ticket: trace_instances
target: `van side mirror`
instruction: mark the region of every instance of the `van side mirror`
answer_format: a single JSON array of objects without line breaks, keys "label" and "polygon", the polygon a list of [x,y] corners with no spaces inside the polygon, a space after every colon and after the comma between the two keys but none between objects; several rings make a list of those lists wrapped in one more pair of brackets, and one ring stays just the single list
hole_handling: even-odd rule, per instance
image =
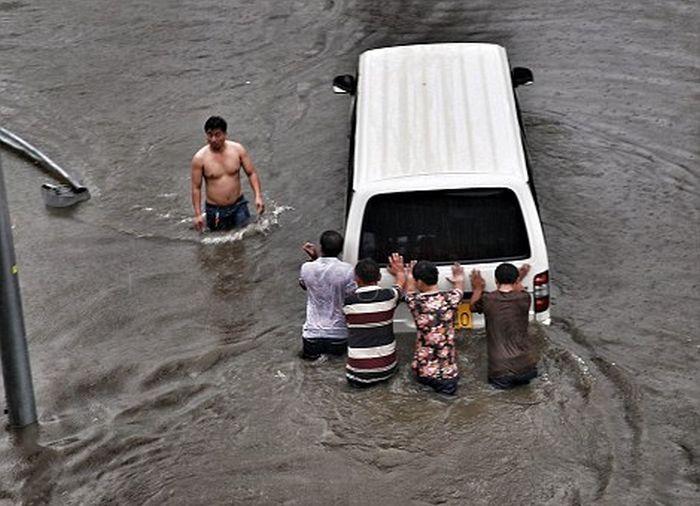
[{"label": "van side mirror", "polygon": [[513,87],[517,87],[521,85],[528,86],[534,83],[533,75],[530,69],[523,67],[516,67],[511,70],[511,75]]},{"label": "van side mirror", "polygon": [[351,75],[346,74],[336,76],[333,80],[333,92],[339,94],[350,94],[354,95],[356,91],[356,83],[355,78]]}]

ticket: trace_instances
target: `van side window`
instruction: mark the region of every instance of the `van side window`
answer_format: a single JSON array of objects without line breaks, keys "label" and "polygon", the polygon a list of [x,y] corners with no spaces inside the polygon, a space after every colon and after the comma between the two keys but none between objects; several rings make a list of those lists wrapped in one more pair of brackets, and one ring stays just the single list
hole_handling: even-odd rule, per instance
[{"label": "van side window", "polygon": [[416,259],[428,260],[438,263],[450,263],[456,261],[464,263],[474,263],[524,259],[530,257],[530,248],[526,227],[517,197],[512,190],[505,188],[481,188],[476,189],[408,192],[376,195],[369,200],[365,211],[361,234],[359,258],[371,257],[380,264],[386,265],[387,257],[396,250],[409,260]]}]

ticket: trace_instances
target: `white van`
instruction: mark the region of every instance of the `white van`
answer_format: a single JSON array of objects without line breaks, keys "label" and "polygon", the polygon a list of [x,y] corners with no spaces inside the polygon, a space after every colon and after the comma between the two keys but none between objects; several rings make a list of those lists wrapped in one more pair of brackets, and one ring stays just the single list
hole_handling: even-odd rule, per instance
[{"label": "white van", "polygon": [[[505,48],[489,43],[451,43],[391,47],[366,51],[360,57],[357,77],[345,75],[334,78],[334,92],[354,94],[346,215],[344,260],[352,264],[365,257],[374,258],[382,267],[382,286],[390,286],[394,279],[386,270],[388,255],[396,250],[407,260],[430,260],[438,266],[440,290],[452,287],[446,279],[452,263],[461,262],[467,274],[473,269],[480,269],[490,291],[495,289],[494,268],[506,261],[518,266],[526,262],[533,266],[524,284],[533,296],[531,319],[546,324],[550,323],[548,258],[526,151],[514,86],[532,83],[532,73],[526,68],[509,69]],[[471,288],[467,279],[465,302],[458,313],[458,327],[483,327],[483,316],[471,313],[468,306]],[[403,305],[395,317],[395,331],[414,329],[413,320]]]}]

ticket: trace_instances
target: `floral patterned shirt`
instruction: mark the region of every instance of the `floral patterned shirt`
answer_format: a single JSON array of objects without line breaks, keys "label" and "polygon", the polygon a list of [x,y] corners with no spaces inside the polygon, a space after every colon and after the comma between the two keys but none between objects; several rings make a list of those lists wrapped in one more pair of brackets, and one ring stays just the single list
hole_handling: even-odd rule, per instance
[{"label": "floral patterned shirt", "polygon": [[418,376],[436,379],[453,379],[458,377],[457,355],[454,338],[454,322],[455,312],[463,296],[463,292],[457,288],[446,292],[408,293],[404,297],[415,321],[417,330],[417,336],[412,367]]}]

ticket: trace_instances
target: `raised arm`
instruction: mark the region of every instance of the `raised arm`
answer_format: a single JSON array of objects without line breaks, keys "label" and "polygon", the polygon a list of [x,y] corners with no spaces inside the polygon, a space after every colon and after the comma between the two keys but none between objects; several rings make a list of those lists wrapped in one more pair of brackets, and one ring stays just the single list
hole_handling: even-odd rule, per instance
[{"label": "raised arm", "polygon": [[417,262],[416,260],[412,260],[404,269],[406,281],[405,282],[405,293],[413,293],[417,291],[416,286],[415,280],[413,276],[413,269]]},{"label": "raised arm", "polygon": [[530,264],[524,263],[519,269],[519,274],[516,282],[513,287],[514,291],[524,291],[525,287],[522,284],[522,280],[526,277],[529,272],[531,268]]},{"label": "raised arm", "polygon": [[400,254],[396,253],[392,253],[388,259],[389,262],[388,271],[396,280],[396,284],[400,287],[402,291],[405,291],[406,280],[406,276],[404,262],[403,258]]},{"label": "raised arm", "polygon": [[305,242],[301,247],[302,250],[308,255],[310,260],[312,261],[316,260],[319,256],[319,254],[318,247],[314,244],[310,242]]},{"label": "raised arm", "polygon": [[454,287],[464,292],[464,284],[465,280],[464,271],[463,267],[456,261],[452,266],[452,277],[447,278],[449,282],[453,284]]},{"label": "raised arm", "polygon": [[264,202],[262,197],[260,181],[255,167],[250,156],[247,151],[243,146],[240,146],[241,152],[240,156],[241,158],[241,163],[250,183],[252,190],[253,188],[256,210],[258,214],[263,214],[265,207]]},{"label": "raised arm", "polygon": [[472,294],[470,300],[470,305],[473,306],[480,300],[483,294],[485,286],[485,281],[478,270],[472,270],[470,275],[470,279],[472,287]]},{"label": "raised arm", "polygon": [[[310,242],[306,242],[300,247],[308,256],[310,261],[313,261],[317,259],[319,255],[318,251],[318,247],[314,244]],[[300,286],[303,290],[307,290],[307,287],[303,278],[303,266],[300,274],[299,281]]]},{"label": "raised arm", "polygon": [[201,191],[203,176],[203,160],[196,154],[191,161],[191,194],[194,213],[193,223],[196,230],[201,232],[204,227],[204,218],[202,213],[201,200]]}]

